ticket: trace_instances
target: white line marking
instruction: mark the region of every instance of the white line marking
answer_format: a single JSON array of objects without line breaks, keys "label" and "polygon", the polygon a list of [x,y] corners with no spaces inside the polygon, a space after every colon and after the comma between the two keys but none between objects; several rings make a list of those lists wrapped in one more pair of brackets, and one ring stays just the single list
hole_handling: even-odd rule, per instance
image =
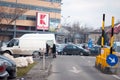
[{"label": "white line marking", "polygon": [[118,79],[120,79],[120,77],[116,75],[111,75],[114,77]]},{"label": "white line marking", "polygon": [[79,70],[75,67],[73,65],[72,69],[73,68],[72,70],[68,70],[74,73],[79,73],[81,71]]}]

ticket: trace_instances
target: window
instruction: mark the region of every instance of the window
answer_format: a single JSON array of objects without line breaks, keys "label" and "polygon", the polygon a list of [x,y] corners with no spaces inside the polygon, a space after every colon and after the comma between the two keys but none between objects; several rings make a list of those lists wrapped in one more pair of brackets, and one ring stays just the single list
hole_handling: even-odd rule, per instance
[{"label": "window", "polygon": [[41,1],[45,1],[52,2],[61,3],[61,0],[39,0]]},{"label": "window", "polygon": [[27,15],[26,20],[30,20],[35,21],[36,19],[36,17],[34,16],[28,16]]},{"label": "window", "polygon": [[36,10],[41,11],[50,12],[61,13],[61,9],[52,8],[48,7],[38,6],[23,4],[18,4],[10,2],[6,2],[2,1],[0,2],[0,6],[4,6],[11,7],[15,8],[15,7],[19,8],[23,8],[27,9],[25,8],[32,10]]}]

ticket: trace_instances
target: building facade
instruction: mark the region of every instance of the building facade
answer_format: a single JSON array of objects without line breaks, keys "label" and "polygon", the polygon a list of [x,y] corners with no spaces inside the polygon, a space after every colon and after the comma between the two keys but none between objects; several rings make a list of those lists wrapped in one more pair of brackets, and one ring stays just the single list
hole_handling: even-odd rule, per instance
[{"label": "building facade", "polygon": [[[10,24],[8,25],[4,22],[3,22],[6,27],[7,27],[7,32],[5,28],[5,32],[4,30],[1,30],[0,35],[0,40],[3,39],[4,36],[4,40],[9,40],[14,37],[18,37],[25,33],[34,32],[41,32],[37,30],[36,27],[36,12],[46,13],[49,14],[49,28],[48,32],[49,31],[55,30],[60,23],[61,19],[61,0],[0,0],[0,7],[13,8],[19,8],[17,7],[25,9],[27,8],[27,11],[23,14],[16,19],[18,20],[16,20]],[[8,19],[9,17],[11,15],[8,15]],[[13,16],[15,15],[10,14]]]},{"label": "building facade", "polygon": [[[90,31],[88,38],[91,38],[92,39],[94,44],[96,44],[98,40],[100,37],[101,35],[102,37],[102,30],[100,29],[96,30],[95,30],[91,32]],[[119,42],[120,42],[120,23],[116,23],[118,24],[115,24],[114,29],[114,41]],[[111,35],[111,26],[106,26],[105,29],[105,34],[106,32],[109,39],[108,43],[109,41],[110,43]]]}]

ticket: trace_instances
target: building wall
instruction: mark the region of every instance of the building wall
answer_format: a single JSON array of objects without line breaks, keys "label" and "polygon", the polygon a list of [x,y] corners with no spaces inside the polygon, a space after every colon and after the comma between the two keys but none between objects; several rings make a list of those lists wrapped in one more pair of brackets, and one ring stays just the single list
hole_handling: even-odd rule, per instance
[{"label": "building wall", "polygon": [[[90,33],[89,35],[89,39],[90,38],[93,40],[94,44],[97,43],[98,40],[101,35],[101,33]],[[114,34],[114,41],[120,41],[120,33],[116,34]],[[108,34],[109,40],[110,43],[111,34]]]},{"label": "building wall", "polygon": [[98,40],[101,35],[102,34],[96,33],[90,33],[89,36],[90,39],[92,39],[93,43],[96,44]]},{"label": "building wall", "polygon": [[120,33],[116,34],[114,34],[114,41],[119,41],[120,43]]},{"label": "building wall", "polygon": [[[0,0],[0,7],[5,7],[6,9],[6,13],[4,14],[11,13],[9,12],[11,11],[7,12],[7,8],[9,8],[13,9],[17,7],[21,8],[25,8],[26,9],[27,7],[27,12],[26,12],[19,17],[16,21],[16,29],[19,30],[19,29],[26,30],[26,32],[29,31],[30,33],[30,30],[34,30],[35,32],[36,28],[36,12],[40,12],[49,14],[50,20],[49,18],[50,22],[50,26],[48,27],[52,27],[52,29],[57,27],[60,23],[61,19],[61,0],[4,0]],[[14,31],[14,28],[15,22],[11,23],[10,25],[6,25],[8,29],[13,29]],[[6,21],[2,21],[2,23],[7,24],[7,22]],[[7,36],[10,37],[14,35],[12,35],[8,36],[10,35]],[[0,35],[1,37],[5,35]],[[17,1],[17,3],[15,2]]]},{"label": "building wall", "polygon": [[33,1],[29,0],[17,0],[17,2],[16,4],[16,0],[1,0],[0,4],[1,2],[0,6],[12,8],[15,8],[16,6],[19,7],[26,8],[28,9],[27,12],[23,13],[25,14],[18,18],[21,19],[17,21],[16,25],[27,26],[34,26],[35,28],[36,18],[36,12],[40,12],[47,13],[50,15],[50,25],[53,21],[53,23],[57,23],[58,25],[60,23],[61,15],[61,3],[50,2],[42,0],[31,0]]}]

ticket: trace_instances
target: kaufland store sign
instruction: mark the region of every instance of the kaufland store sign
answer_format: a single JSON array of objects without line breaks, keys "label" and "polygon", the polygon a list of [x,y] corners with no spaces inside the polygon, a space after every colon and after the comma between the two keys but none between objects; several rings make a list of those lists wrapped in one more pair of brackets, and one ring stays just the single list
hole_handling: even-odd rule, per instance
[{"label": "kaufland store sign", "polygon": [[36,28],[39,30],[48,30],[49,28],[49,14],[37,12],[37,24]]}]

